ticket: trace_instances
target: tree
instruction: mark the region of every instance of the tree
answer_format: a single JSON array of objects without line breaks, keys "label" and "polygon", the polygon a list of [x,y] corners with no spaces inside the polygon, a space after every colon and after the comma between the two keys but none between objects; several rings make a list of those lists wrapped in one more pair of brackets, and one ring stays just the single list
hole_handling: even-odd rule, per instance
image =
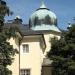
[{"label": "tree", "polygon": [[[0,75],[11,75],[13,73],[7,68],[7,66],[12,64],[13,57],[15,55],[15,53],[18,53],[18,51],[16,49],[13,49],[13,46],[12,45],[11,46],[9,42],[7,42],[8,36],[10,35],[11,38],[12,34],[10,34],[11,32],[10,29],[9,30],[5,30],[3,27],[4,27],[4,18],[6,15],[9,15],[12,14],[12,12],[10,12],[9,7],[7,6],[6,2],[2,0],[0,0]],[[15,33],[16,31],[14,32]],[[10,32],[10,33],[9,32]]]},{"label": "tree", "polygon": [[67,31],[63,34],[63,37],[62,35],[60,40],[53,39],[52,42],[51,50],[48,52],[47,56],[53,61],[52,64],[53,67],[52,72],[53,75],[75,75],[75,24],[72,24],[71,27],[69,27]]}]

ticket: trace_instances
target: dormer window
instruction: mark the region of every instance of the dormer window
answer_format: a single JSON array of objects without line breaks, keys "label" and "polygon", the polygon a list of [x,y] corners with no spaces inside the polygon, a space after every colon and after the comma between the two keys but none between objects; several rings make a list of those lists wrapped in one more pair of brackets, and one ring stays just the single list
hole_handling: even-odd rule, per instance
[{"label": "dormer window", "polygon": [[29,53],[29,45],[28,44],[24,44],[22,45],[23,49],[23,53]]}]

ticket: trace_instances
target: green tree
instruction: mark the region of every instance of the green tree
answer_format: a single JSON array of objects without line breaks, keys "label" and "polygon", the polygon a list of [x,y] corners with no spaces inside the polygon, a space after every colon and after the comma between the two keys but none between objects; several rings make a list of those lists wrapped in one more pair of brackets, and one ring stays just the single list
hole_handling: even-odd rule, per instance
[{"label": "green tree", "polygon": [[[11,46],[9,42],[7,42],[8,37],[10,36],[11,37],[12,36],[12,32],[15,33],[16,31],[13,32],[11,29],[7,30],[9,29],[6,30],[2,27],[4,27],[4,18],[7,14],[8,15],[12,14],[12,12],[10,12],[9,8],[6,3],[5,1],[1,0],[0,1],[0,75],[11,75],[12,74],[12,70],[11,72],[7,67],[7,66],[12,64],[13,56],[16,55],[14,54],[19,52],[15,49],[14,50],[12,44]],[[13,30],[14,30],[14,29],[13,28]],[[11,31],[10,32],[10,30],[11,30]]]},{"label": "green tree", "polygon": [[52,64],[53,67],[52,72],[53,75],[75,75],[75,24],[72,24],[71,27],[69,27],[67,31],[63,34],[62,35],[60,40],[53,39],[52,42],[51,50],[48,52],[47,56],[53,61]]}]

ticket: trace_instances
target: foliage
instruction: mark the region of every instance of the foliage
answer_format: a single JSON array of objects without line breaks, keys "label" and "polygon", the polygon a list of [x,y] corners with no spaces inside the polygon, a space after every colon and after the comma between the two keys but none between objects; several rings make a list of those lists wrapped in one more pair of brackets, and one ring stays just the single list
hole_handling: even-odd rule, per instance
[{"label": "foliage", "polygon": [[69,28],[68,29],[61,37],[61,39],[59,40],[54,39],[52,43],[51,49],[50,52],[48,52],[47,56],[52,60],[53,60],[52,64],[53,68],[52,72],[54,72],[51,74],[56,75],[75,75],[75,24],[71,24],[73,25]]},{"label": "foliage", "polygon": [[[15,55],[15,53],[18,53],[18,51],[16,49],[13,49],[13,46],[12,45],[11,46],[9,42],[7,42],[7,40],[9,36],[11,37],[11,36],[13,36],[12,33],[13,32],[13,34],[15,34],[16,31],[14,31],[14,32],[11,29],[8,30],[8,29],[6,30],[3,27],[4,26],[4,18],[6,15],[10,15],[11,13],[5,1],[2,0],[0,0],[0,75],[11,75],[12,73],[7,67],[8,65],[11,65],[14,58],[13,57]],[[9,33],[9,32],[11,32]],[[14,29],[15,30],[15,29]],[[15,35],[14,35],[15,36]]]}]

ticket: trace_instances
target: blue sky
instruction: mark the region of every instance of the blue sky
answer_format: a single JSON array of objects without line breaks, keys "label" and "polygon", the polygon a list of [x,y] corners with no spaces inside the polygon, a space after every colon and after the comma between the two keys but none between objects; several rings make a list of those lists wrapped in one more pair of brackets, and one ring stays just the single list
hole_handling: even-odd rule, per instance
[{"label": "blue sky", "polygon": [[[68,23],[73,21],[73,17],[75,17],[75,0],[46,0],[44,1],[46,6],[52,11],[56,14],[58,21],[58,27],[62,29],[66,29],[68,25]],[[7,15],[5,19],[7,20],[11,20],[15,18],[15,16],[19,15],[23,20],[23,23],[27,24],[29,20],[30,15],[34,12],[35,12],[36,9],[40,7],[41,3],[41,0],[4,0],[8,3],[7,4],[14,13],[13,15],[8,17]]]}]

